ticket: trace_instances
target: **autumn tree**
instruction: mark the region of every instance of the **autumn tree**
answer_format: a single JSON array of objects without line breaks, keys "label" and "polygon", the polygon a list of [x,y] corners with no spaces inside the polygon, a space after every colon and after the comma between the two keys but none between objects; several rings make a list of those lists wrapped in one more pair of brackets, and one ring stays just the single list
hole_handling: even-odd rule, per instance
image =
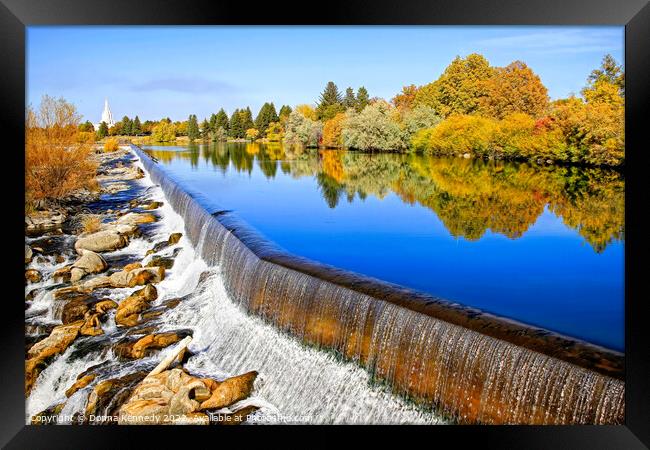
[{"label": "autumn tree", "polygon": [[153,142],[174,142],[176,139],[176,126],[170,121],[162,120],[152,128],[152,133],[151,138]]},{"label": "autumn tree", "polygon": [[341,112],[332,118],[326,121],[323,126],[323,132],[322,143],[325,147],[336,148],[341,147],[343,144],[341,135],[346,117],[346,113]]},{"label": "autumn tree", "polygon": [[605,81],[616,86],[618,88],[620,96],[624,98],[625,88],[625,78],[623,69],[609,53],[603,59],[600,68],[592,71],[588,78],[588,82],[590,87],[600,81]]},{"label": "autumn tree", "polygon": [[280,122],[271,122],[268,127],[266,131],[266,135],[267,139],[271,142],[279,142],[283,140],[284,134],[284,130]]},{"label": "autumn tree", "polygon": [[80,117],[77,112],[75,106],[61,98],[57,99],[44,95],[37,111],[30,106],[27,110],[25,129],[25,192],[26,208],[41,200],[59,200],[78,189],[94,189],[98,186],[95,178],[96,166],[88,157],[92,148],[90,141],[78,139]]},{"label": "autumn tree", "polygon": [[247,129],[245,134],[246,138],[252,141],[254,141],[259,136],[260,132],[255,128],[250,128],[248,129]]},{"label": "autumn tree", "polygon": [[546,87],[542,83],[540,78],[524,63],[520,61],[515,61],[507,66],[494,69],[492,77],[485,81],[485,95],[480,98],[480,114],[501,119],[510,114],[517,113],[524,113],[534,117],[539,117],[546,113],[549,105],[549,99]]},{"label": "autumn tree", "polygon": [[413,108],[415,101],[416,94],[418,89],[414,84],[407,86],[403,86],[401,93],[397,94],[391,101],[394,106],[400,110],[404,110]]},{"label": "autumn tree", "polygon": [[483,56],[478,54],[470,54],[466,58],[456,57],[437,80],[421,87],[417,92],[415,98],[415,104],[420,104],[432,107],[443,117],[447,117],[453,114],[473,114],[479,110],[481,99],[487,95],[486,82],[493,76],[494,70]]}]

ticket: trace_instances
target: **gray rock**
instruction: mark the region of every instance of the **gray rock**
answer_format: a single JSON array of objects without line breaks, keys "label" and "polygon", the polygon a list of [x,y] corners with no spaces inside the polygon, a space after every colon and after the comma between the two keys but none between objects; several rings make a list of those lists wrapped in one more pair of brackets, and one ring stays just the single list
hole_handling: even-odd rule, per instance
[{"label": "gray rock", "polygon": [[84,234],[80,235],[75,244],[75,250],[81,254],[81,249],[97,252],[103,252],[116,250],[125,247],[128,243],[128,238],[125,236],[113,230],[103,230],[88,235]]}]

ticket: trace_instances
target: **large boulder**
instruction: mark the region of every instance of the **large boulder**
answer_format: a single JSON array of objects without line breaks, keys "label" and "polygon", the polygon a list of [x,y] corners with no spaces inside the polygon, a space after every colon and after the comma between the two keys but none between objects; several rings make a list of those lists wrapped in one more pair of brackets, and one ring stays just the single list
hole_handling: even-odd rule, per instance
[{"label": "large boulder", "polygon": [[224,408],[248,397],[252,391],[254,382],[258,374],[255,370],[244,374],[229,378],[221,382],[208,379],[207,382],[211,391],[211,396],[203,401],[198,409],[203,410]]},{"label": "large boulder", "polygon": [[25,216],[25,230],[27,234],[34,235],[49,231],[55,230],[60,228],[67,217],[63,211],[45,210],[41,211],[37,211]]},{"label": "large boulder", "polygon": [[[202,405],[219,396],[219,400],[213,400],[210,404],[222,404],[226,406],[249,396],[252,390],[252,384],[257,372],[252,372],[220,382],[211,379],[194,377],[178,367],[153,375],[147,376],[133,391],[127,402],[122,405],[118,412],[118,424],[174,424],[181,423],[204,424],[210,423],[210,417],[203,409]],[[230,423],[243,422],[248,415],[257,408],[253,406],[237,411],[238,418]]]},{"label": "large boulder", "polygon": [[129,327],[137,324],[141,313],[149,307],[151,302],[157,298],[157,291],[153,285],[148,284],[142,289],[135,292],[121,302],[118,306],[115,317],[116,325]]},{"label": "large boulder", "polygon": [[53,329],[49,336],[33,345],[28,351],[25,369],[25,391],[26,397],[30,393],[39,374],[46,366],[50,358],[56,355],[63,353],[74,341],[78,335],[81,328],[84,324],[84,321],[78,321],[71,324],[58,326]]},{"label": "large boulder", "polygon": [[38,270],[34,269],[29,269],[25,271],[25,277],[26,281],[33,283],[36,283],[41,281],[42,280],[42,276],[40,272]]},{"label": "large boulder", "polygon": [[102,256],[92,251],[80,247],[79,252],[82,255],[72,264],[70,281],[74,282],[78,281],[87,274],[99,273],[105,271],[108,267],[108,265]]},{"label": "large boulder", "polygon": [[163,280],[165,275],[165,267],[148,267],[144,268],[140,267],[138,268],[134,268],[130,270],[124,270],[113,273],[110,277],[111,286],[116,287],[133,287],[150,283],[157,283]]},{"label": "large boulder", "polygon": [[33,252],[30,246],[26,244],[25,245],[25,264],[27,264],[31,262],[33,254]]},{"label": "large boulder", "polygon": [[114,353],[119,357],[127,359],[140,359],[147,355],[150,351],[165,348],[180,341],[190,333],[184,329],[183,331],[169,332],[154,334],[150,334],[136,340],[128,339],[119,343],[113,348]]},{"label": "large boulder", "polygon": [[92,415],[99,416],[112,416],[117,410],[123,402],[127,400],[133,388],[148,374],[144,371],[140,371],[118,378],[101,381],[95,385],[88,397],[85,413],[85,417],[88,418]]},{"label": "large boulder", "polygon": [[95,252],[102,252],[113,251],[125,247],[128,243],[128,238],[116,231],[112,230],[104,230],[89,234],[81,234],[75,243],[75,249],[80,255],[82,250],[89,250]]},{"label": "large boulder", "polygon": [[156,222],[157,220],[156,216],[151,213],[138,213],[130,212],[118,218],[116,221],[117,224],[136,225]]},{"label": "large boulder", "polygon": [[89,385],[96,378],[97,374],[92,373],[90,374],[80,374],[77,379],[75,383],[69,388],[65,392],[66,397],[70,397],[72,395],[77,391]]}]

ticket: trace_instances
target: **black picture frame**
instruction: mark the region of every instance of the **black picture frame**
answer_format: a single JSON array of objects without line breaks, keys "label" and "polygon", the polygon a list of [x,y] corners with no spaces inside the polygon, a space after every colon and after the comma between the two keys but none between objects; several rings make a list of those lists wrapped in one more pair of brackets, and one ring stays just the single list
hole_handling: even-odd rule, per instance
[{"label": "black picture frame", "polygon": [[[648,249],[642,217],[648,203],[648,191],[641,170],[648,166],[648,152],[642,133],[650,104],[650,4],[645,0],[500,0],[446,0],[431,2],[410,0],[352,1],[311,4],[286,2],[261,5],[231,2],[152,0],[129,1],[119,0],[0,0],[0,58],[2,70],[0,123],[4,132],[4,201],[10,205],[6,215],[12,218],[4,242],[13,270],[7,274],[12,293],[4,299],[0,342],[3,365],[0,374],[3,413],[0,422],[0,444],[9,448],[98,448],[130,446],[138,437],[149,443],[175,435],[192,433],[191,446],[214,442],[213,428],[199,430],[185,427],[26,427],[24,416],[24,313],[17,300],[22,294],[22,274],[16,260],[24,249],[17,237],[22,208],[20,172],[24,165],[24,124],[26,59],[25,54],[25,27],[32,25],[223,25],[227,24],[336,25],[625,25],[626,108],[626,235],[625,239],[626,357],[626,413],[625,426],[505,426],[413,427],[405,432],[409,443],[419,439],[452,440],[456,444],[472,443],[483,448],[502,448],[633,449],[650,447],[650,334],[646,325],[643,262]],[[286,440],[291,436],[284,427],[228,427],[245,442],[250,434],[269,431]],[[367,427],[362,430],[380,438],[393,427]],[[337,433],[341,429],[302,427],[310,432]]]}]

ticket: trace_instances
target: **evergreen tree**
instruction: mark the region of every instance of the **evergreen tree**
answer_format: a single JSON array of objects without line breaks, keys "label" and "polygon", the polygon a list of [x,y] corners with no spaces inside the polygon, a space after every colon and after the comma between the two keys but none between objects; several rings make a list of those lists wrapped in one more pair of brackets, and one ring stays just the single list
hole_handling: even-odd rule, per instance
[{"label": "evergreen tree", "polygon": [[124,116],[121,122],[122,125],[121,130],[121,134],[126,135],[131,135],[131,131],[132,127],[131,120],[127,117],[129,116]]},{"label": "evergreen tree", "polygon": [[249,107],[245,108],[247,109],[241,111],[242,117],[242,124],[244,131],[244,135],[246,130],[250,128],[254,128],[254,123],[252,115],[252,113]]},{"label": "evergreen tree", "polygon": [[134,135],[138,135],[142,133],[142,125],[140,120],[138,116],[136,114],[136,116],[132,123],[131,130],[132,134]]},{"label": "evergreen tree", "polygon": [[216,116],[216,121],[215,125],[216,125],[215,129],[222,128],[226,131],[230,130],[229,129],[229,120],[227,115],[223,108],[221,109],[220,109]]},{"label": "evergreen tree", "polygon": [[199,129],[196,115],[191,115],[189,116],[187,126],[187,135],[190,141],[192,141],[197,138],[199,137]]},{"label": "evergreen tree", "polygon": [[210,124],[207,119],[204,119],[204,120],[201,125],[200,129],[201,137],[204,139],[208,139],[210,136],[212,130],[211,129]]},{"label": "evergreen tree", "polygon": [[213,113],[210,117],[209,124],[210,131],[214,132],[216,131],[218,127],[217,124],[217,115]]},{"label": "evergreen tree", "polygon": [[339,112],[343,111],[342,97],[335,83],[331,81],[327,83],[327,84],[324,90],[321,94],[319,100],[316,110],[318,119],[327,120],[332,118]]},{"label": "evergreen tree", "polygon": [[241,119],[242,117],[240,109],[236,109],[232,114],[229,124],[229,135],[234,138],[240,138],[244,136],[245,130]]},{"label": "evergreen tree", "polygon": [[361,86],[358,90],[357,92],[356,103],[356,107],[357,111],[360,111],[364,109],[369,103],[369,97],[368,92],[365,87]]},{"label": "evergreen tree", "polygon": [[279,113],[279,118],[282,120],[288,118],[292,111],[292,109],[291,107],[287,105],[283,105],[280,110]]},{"label": "evergreen tree", "polygon": [[345,96],[343,100],[343,105],[346,109],[351,108],[355,108],[356,106],[357,100],[355,96],[354,91],[350,86],[346,90]]},{"label": "evergreen tree", "polygon": [[97,135],[99,139],[103,139],[104,137],[108,136],[109,132],[108,126],[107,126],[106,122],[102,121],[97,132]]},{"label": "evergreen tree", "polygon": [[271,122],[275,122],[280,121],[277,114],[273,103],[265,103],[261,108],[255,120],[255,127],[259,132],[262,137],[266,137],[266,132]]}]

